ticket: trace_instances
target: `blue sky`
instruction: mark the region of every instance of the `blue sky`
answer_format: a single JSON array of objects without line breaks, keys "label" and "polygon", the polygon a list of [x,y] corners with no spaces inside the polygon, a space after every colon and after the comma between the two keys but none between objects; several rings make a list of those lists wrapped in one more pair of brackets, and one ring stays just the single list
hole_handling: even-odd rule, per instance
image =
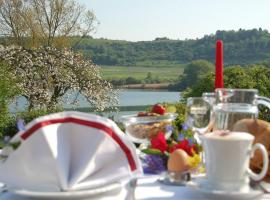
[{"label": "blue sky", "polygon": [[100,22],[97,31],[93,36],[97,39],[101,37],[111,39],[116,39],[133,41],[152,40],[158,37],[167,37],[171,39],[191,39],[200,38],[207,34],[215,33],[218,30],[231,30],[259,28],[270,30],[270,0],[77,0],[81,3],[85,5],[88,9],[93,10]]}]

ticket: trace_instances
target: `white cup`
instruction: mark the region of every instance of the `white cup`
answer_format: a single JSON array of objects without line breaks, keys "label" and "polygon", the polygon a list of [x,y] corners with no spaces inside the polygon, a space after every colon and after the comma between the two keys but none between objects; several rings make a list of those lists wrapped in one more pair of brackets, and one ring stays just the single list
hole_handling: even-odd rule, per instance
[{"label": "white cup", "polygon": [[[249,184],[250,178],[256,181],[260,180],[266,175],[268,168],[268,154],[264,146],[258,143],[252,146],[254,140],[254,136],[248,133],[242,132],[230,132],[226,134],[218,134],[217,132],[213,132],[200,136],[205,154],[206,171],[206,175],[209,187],[215,190],[248,192],[250,188],[249,189]],[[257,149],[261,151],[263,156],[263,166],[262,171],[258,174],[256,174],[249,169],[249,162],[254,153]]]}]

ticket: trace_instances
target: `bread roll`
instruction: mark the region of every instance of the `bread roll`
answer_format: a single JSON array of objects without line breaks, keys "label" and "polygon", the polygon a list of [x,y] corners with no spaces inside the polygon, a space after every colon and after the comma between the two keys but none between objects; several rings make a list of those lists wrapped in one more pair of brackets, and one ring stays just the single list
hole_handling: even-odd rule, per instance
[{"label": "bread roll", "polygon": [[[262,120],[256,119],[244,119],[239,121],[233,126],[233,131],[240,131],[247,132],[255,136],[254,144],[255,143],[259,143],[263,144],[268,152],[269,158],[270,156],[270,123]],[[253,171],[258,173],[261,171],[263,163],[263,158],[261,152],[257,150],[254,155],[250,162],[250,166]],[[270,168],[268,168],[268,172],[265,178],[264,179],[265,181],[270,182]]]}]

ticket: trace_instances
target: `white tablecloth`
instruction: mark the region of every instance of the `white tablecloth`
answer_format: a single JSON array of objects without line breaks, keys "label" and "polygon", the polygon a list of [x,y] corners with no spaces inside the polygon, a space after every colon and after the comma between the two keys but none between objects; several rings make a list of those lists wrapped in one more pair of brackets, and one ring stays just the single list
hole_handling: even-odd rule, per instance
[{"label": "white tablecloth", "polygon": [[[161,200],[165,199],[176,200],[206,200],[207,198],[201,193],[189,187],[173,186],[164,185],[157,182],[157,177],[155,176],[148,176],[150,177],[143,178],[138,180],[138,185],[135,190],[135,199],[138,200]],[[128,200],[132,200],[134,199],[134,195],[130,194],[128,196],[126,190],[122,190],[122,191],[118,196],[110,197],[109,195],[102,198],[101,197],[95,198],[94,199],[111,200],[119,200],[123,199]],[[24,198],[12,195],[13,194],[7,193],[3,193],[0,197],[1,200],[28,200],[28,198]],[[263,200],[270,200],[270,194],[265,194],[262,199]],[[91,200],[93,200],[93,199],[92,197]]]}]

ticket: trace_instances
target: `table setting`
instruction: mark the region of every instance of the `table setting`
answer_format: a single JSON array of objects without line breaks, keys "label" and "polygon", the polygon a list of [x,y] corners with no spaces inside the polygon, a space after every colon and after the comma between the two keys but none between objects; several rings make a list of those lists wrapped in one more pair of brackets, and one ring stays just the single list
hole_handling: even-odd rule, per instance
[{"label": "table setting", "polygon": [[[216,126],[214,121],[224,117],[215,113],[216,107],[225,109],[230,105],[236,95],[235,101],[238,105],[240,99],[246,102],[245,97],[257,97],[256,90],[248,90],[226,89],[225,93],[229,98],[220,97],[218,88],[215,93],[216,99],[212,105],[204,107],[207,104],[190,104],[186,114],[186,118],[193,118],[189,126],[182,124],[182,128],[175,141],[175,122],[177,114],[168,111],[176,110],[170,106],[154,105],[151,110],[131,117],[124,116],[123,121],[130,133],[124,133],[112,120],[92,114],[77,112],[65,112],[52,114],[38,118],[28,124],[12,138],[1,152],[2,159],[0,165],[1,194],[0,199],[7,200],[45,199],[49,200],[56,199],[62,200],[67,199],[188,199],[270,199],[270,187],[265,178],[269,172],[268,165],[268,152],[265,146],[250,127],[256,129],[263,128],[256,119],[243,117],[226,117],[227,121],[222,123],[222,130]],[[226,99],[225,106],[218,105],[219,99]],[[254,162],[261,167],[259,171],[253,166],[249,164]],[[253,120],[257,127],[245,121]],[[201,118],[208,119],[208,123],[202,123]],[[253,156],[257,157],[257,161],[249,161]],[[140,142],[136,149],[133,141]],[[270,127],[269,123],[264,121],[264,125]],[[259,154],[257,150],[261,151],[262,159]],[[192,106],[199,107],[200,109],[191,108]],[[202,112],[206,108],[211,111]],[[197,138],[193,137],[196,130]],[[240,92],[243,97],[239,98]],[[255,112],[254,116],[258,116]],[[199,115],[207,115],[203,117]],[[204,128],[205,124],[208,128]]]},{"label": "table setting", "polygon": [[125,115],[120,118],[123,128],[110,119],[93,114],[70,111],[51,114],[37,118],[25,126],[20,124],[18,133],[5,143],[5,147],[0,152],[0,200],[7,200],[63,200],[67,199],[81,200],[85,199],[106,200],[153,200],[170,199],[193,200],[204,199],[233,200],[270,200],[270,170],[269,166],[270,144],[270,123],[259,119],[259,104],[270,108],[270,99],[259,95],[259,91],[255,89],[224,88],[222,75],[223,65],[222,41],[217,41],[216,58],[216,71],[215,92],[204,92],[200,97],[189,97],[186,102],[185,109],[185,117],[178,115],[176,106],[165,104],[155,104],[146,111],[133,115]]}]

